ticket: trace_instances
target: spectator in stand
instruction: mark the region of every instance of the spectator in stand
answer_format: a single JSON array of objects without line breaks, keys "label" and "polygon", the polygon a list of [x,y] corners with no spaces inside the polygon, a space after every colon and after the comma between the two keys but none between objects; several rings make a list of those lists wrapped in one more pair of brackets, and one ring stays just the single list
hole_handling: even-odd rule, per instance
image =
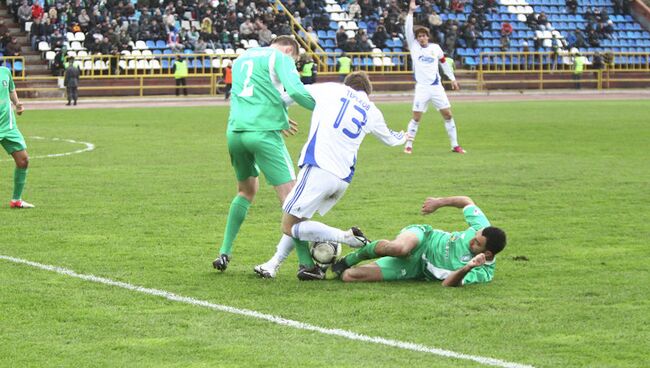
[{"label": "spectator in stand", "polygon": [[479,35],[476,29],[475,28],[474,24],[468,24],[468,25],[463,33],[463,38],[465,42],[467,48],[477,48],[478,46],[478,39]]},{"label": "spectator in stand", "polygon": [[508,50],[510,46],[510,41],[509,37],[506,33],[502,33],[500,37],[501,51],[508,51]]},{"label": "spectator in stand", "polygon": [[376,30],[372,37],[372,40],[374,44],[377,48],[382,48],[382,49],[386,47],[386,42],[390,36],[388,34],[386,31],[385,27],[383,25],[379,25]]},{"label": "spectator in stand", "polygon": [[603,24],[602,28],[602,32],[603,36],[609,39],[614,39],[614,34],[615,30],[614,27],[613,22],[610,18],[606,23]]},{"label": "spectator in stand", "polygon": [[600,40],[597,33],[594,29],[590,29],[588,33],[588,41],[590,46],[593,47],[600,47]]},{"label": "spectator in stand", "polygon": [[464,8],[465,4],[464,5],[464,0],[451,0],[450,6],[450,10],[457,13],[461,13],[464,12]]},{"label": "spectator in stand", "polygon": [[200,34],[204,39],[208,39],[206,38],[211,35],[213,26],[213,22],[211,18],[209,17],[205,17],[201,22]]},{"label": "spectator in stand", "polygon": [[263,22],[260,29],[258,32],[258,39],[260,46],[264,47],[269,46],[273,38],[272,36],[272,32],[268,29],[268,26],[264,23]]},{"label": "spectator in stand", "polygon": [[[578,4],[578,1],[576,0],[566,0],[566,2],[565,2],[568,13],[576,15]],[[616,1],[622,1],[620,0],[614,0],[614,3],[616,3]]]},{"label": "spectator in stand", "polygon": [[458,26],[454,24],[453,24],[450,29],[446,35],[445,40],[445,44],[446,54],[450,55],[451,57],[455,57],[456,44],[458,37]]},{"label": "spectator in stand", "polygon": [[33,19],[40,19],[42,18],[44,13],[44,9],[43,8],[38,0],[35,0],[31,8],[32,18]]},{"label": "spectator in stand", "polygon": [[337,47],[342,49],[343,47],[347,42],[348,37],[345,30],[343,26],[340,26],[336,33],[336,45]]},{"label": "spectator in stand", "polygon": [[98,52],[102,54],[103,55],[108,55],[110,54],[113,47],[110,43],[109,38],[107,37],[103,37],[101,42],[99,43],[98,48]]},{"label": "spectator in stand", "polygon": [[348,7],[348,14],[351,19],[356,20],[361,18],[361,7],[358,2],[357,0],[353,0],[351,4]]},{"label": "spectator in stand", "polygon": [[361,15],[363,19],[369,20],[375,13],[376,6],[374,5],[372,1],[368,0],[363,0],[360,2],[361,10]]},{"label": "spectator in stand", "polygon": [[83,32],[87,32],[88,31],[88,27],[90,23],[90,17],[87,13],[86,9],[81,9],[80,13],[78,17],[79,24]]},{"label": "spectator in stand", "polygon": [[240,25],[239,29],[239,33],[242,39],[248,39],[257,38],[255,34],[255,28],[253,23],[252,22],[250,17],[246,17],[245,21]]},{"label": "spectator in stand", "polygon": [[174,14],[173,14],[171,10],[167,9],[165,12],[165,14],[162,18],[162,23],[165,29],[168,33],[172,31],[172,28],[175,28],[176,20],[176,18]]},{"label": "spectator in stand", "polygon": [[444,44],[444,34],[442,31],[442,27],[443,23],[441,18],[439,14],[434,11],[433,10],[427,18],[429,25],[430,30],[433,37],[432,42],[440,44]]},{"label": "spectator in stand", "polygon": [[12,37],[11,40],[5,49],[5,55],[8,56],[21,56],[21,48],[17,41],[17,37]]},{"label": "spectator in stand", "polygon": [[46,35],[47,37],[46,29],[45,25],[42,23],[41,18],[35,18],[30,28],[30,34],[29,32],[32,50],[37,50],[38,43],[42,41],[46,41]]},{"label": "spectator in stand", "polygon": [[306,30],[307,31],[306,38],[310,43],[311,45],[311,47],[313,47],[319,44],[319,39],[317,34],[314,30],[313,27],[309,26]]},{"label": "spectator in stand", "polygon": [[549,22],[547,17],[545,13],[544,12],[540,12],[537,18],[537,22],[539,29],[544,30],[548,29],[549,25]]},{"label": "spectator in stand", "polygon": [[194,50],[195,53],[205,53],[206,48],[207,50],[207,45],[205,41],[204,41],[202,37],[199,37],[196,41],[195,43]]},{"label": "spectator in stand", "polygon": [[585,38],[585,36],[581,29],[577,28],[576,29],[573,33],[575,37],[575,41],[573,45],[571,45],[572,47],[581,48],[585,48],[587,44]]},{"label": "spectator in stand", "polygon": [[233,48],[233,45],[230,33],[228,30],[224,29],[220,34],[219,37],[221,45],[224,49]]},{"label": "spectator in stand", "polygon": [[595,70],[599,70],[603,69],[605,65],[604,64],[602,54],[601,56],[600,52],[596,51],[593,56],[591,68]]},{"label": "spectator in stand", "polygon": [[503,22],[505,23],[502,23],[501,31],[501,35],[509,36],[512,34],[513,30],[513,29],[512,25],[508,22]]},{"label": "spectator in stand", "polygon": [[176,30],[175,27],[171,27],[169,33],[168,32],[167,46],[171,49],[173,53],[182,53],[184,48],[181,38],[179,34]]},{"label": "spectator in stand", "polygon": [[197,42],[200,37],[200,35],[198,31],[195,26],[191,26],[191,27],[190,31],[186,33],[186,37],[185,41],[188,46],[190,46],[190,48],[195,49],[196,47]]},{"label": "spectator in stand", "polygon": [[18,9],[17,15],[18,15],[21,30],[25,28],[25,23],[29,21],[32,21],[32,7],[28,4],[27,0],[23,0],[22,4]]},{"label": "spectator in stand", "polygon": [[369,52],[373,49],[372,48],[369,42],[367,32],[363,29],[358,29],[356,36],[355,34],[356,42],[357,46],[360,52]]}]

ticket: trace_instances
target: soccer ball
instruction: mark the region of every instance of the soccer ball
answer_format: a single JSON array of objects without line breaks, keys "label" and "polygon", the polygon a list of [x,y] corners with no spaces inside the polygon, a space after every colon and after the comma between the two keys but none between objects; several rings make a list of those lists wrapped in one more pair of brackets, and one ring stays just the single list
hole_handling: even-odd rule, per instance
[{"label": "soccer ball", "polygon": [[342,246],[339,243],[331,241],[321,241],[319,242],[312,242],[310,248],[310,252],[313,259],[316,263],[322,266],[327,266],[333,264],[340,255]]}]

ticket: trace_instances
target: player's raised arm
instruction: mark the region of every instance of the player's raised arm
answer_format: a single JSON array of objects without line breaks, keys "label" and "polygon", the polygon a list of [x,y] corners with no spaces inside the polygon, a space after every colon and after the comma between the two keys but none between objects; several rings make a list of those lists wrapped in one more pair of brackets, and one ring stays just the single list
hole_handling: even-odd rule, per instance
[{"label": "player's raised arm", "polygon": [[407,43],[410,50],[412,45],[416,42],[415,36],[413,30],[413,14],[416,8],[415,0],[411,0],[409,6],[409,11],[407,16],[405,20],[405,35]]}]

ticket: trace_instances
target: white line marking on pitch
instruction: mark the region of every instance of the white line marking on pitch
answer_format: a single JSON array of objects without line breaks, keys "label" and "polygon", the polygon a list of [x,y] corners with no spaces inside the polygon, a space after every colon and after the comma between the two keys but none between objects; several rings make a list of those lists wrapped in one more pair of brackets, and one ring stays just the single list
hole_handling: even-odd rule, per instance
[{"label": "white line marking on pitch", "polygon": [[84,280],[117,287],[163,298],[173,301],[179,302],[223,312],[265,320],[277,324],[303,330],[313,331],[323,334],[336,336],[354,340],[367,342],[446,357],[473,361],[481,364],[507,368],[533,368],[533,366],[486,357],[464,354],[419,344],[364,335],[347,330],[326,328],[313,325],[251,310],[237,308],[179,295],[162,290],[148,288],[92,275],[79,274],[74,271],[56,266],[48,265],[8,256],[0,255],[0,259],[20,264],[28,265],[33,267]]},{"label": "white line marking on pitch", "polygon": [[[85,148],[73,151],[63,153],[51,154],[36,156],[30,156],[30,159],[39,158],[48,158],[68,156],[74,154],[78,154],[91,151],[95,149],[95,145],[89,142],[77,141],[71,139],[57,138],[48,138],[37,136],[33,136],[29,139],[42,140],[61,141],[76,144],[81,144],[85,145]],[[1,161],[13,161],[13,159],[0,160]]]}]

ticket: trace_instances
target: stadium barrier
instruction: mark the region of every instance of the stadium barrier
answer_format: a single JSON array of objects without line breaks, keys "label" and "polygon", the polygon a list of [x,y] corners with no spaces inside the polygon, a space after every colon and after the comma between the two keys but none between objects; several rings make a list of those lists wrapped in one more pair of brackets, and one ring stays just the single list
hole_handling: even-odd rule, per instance
[{"label": "stadium barrier", "polygon": [[[190,74],[188,89],[194,93],[214,95],[223,87],[224,68],[236,58],[239,54],[157,54],[127,53],[118,55],[77,55],[75,62],[83,71],[80,91],[97,91],[103,95],[108,95],[113,91],[120,95],[128,94],[124,90],[131,90],[128,95],[166,94],[175,91],[172,68],[175,59],[180,58],[187,60]],[[573,63],[572,56],[548,53],[494,52],[480,54],[478,64],[474,69],[458,68],[456,73],[464,89],[488,90],[493,89],[522,89],[571,88]],[[603,53],[605,63],[602,70],[593,70],[588,63],[582,75],[582,87],[595,89],[618,88],[627,86],[650,87],[650,53],[618,53]],[[404,90],[412,88],[413,83],[409,52],[371,52],[367,53],[348,53],[355,70],[363,70],[370,74],[378,90]],[[61,78],[25,75],[26,64],[23,57],[7,57],[4,61],[12,64],[16,80],[21,82],[17,90],[28,96],[37,97],[61,90],[61,85],[51,81]],[[337,53],[321,53],[317,75],[319,81],[337,80]],[[583,53],[591,60],[594,53]],[[42,85],[49,81],[48,87]]]},{"label": "stadium barrier", "polygon": [[26,77],[25,72],[26,64],[24,56],[2,56],[0,63],[0,66],[4,66],[11,70],[14,80],[24,80]]}]

